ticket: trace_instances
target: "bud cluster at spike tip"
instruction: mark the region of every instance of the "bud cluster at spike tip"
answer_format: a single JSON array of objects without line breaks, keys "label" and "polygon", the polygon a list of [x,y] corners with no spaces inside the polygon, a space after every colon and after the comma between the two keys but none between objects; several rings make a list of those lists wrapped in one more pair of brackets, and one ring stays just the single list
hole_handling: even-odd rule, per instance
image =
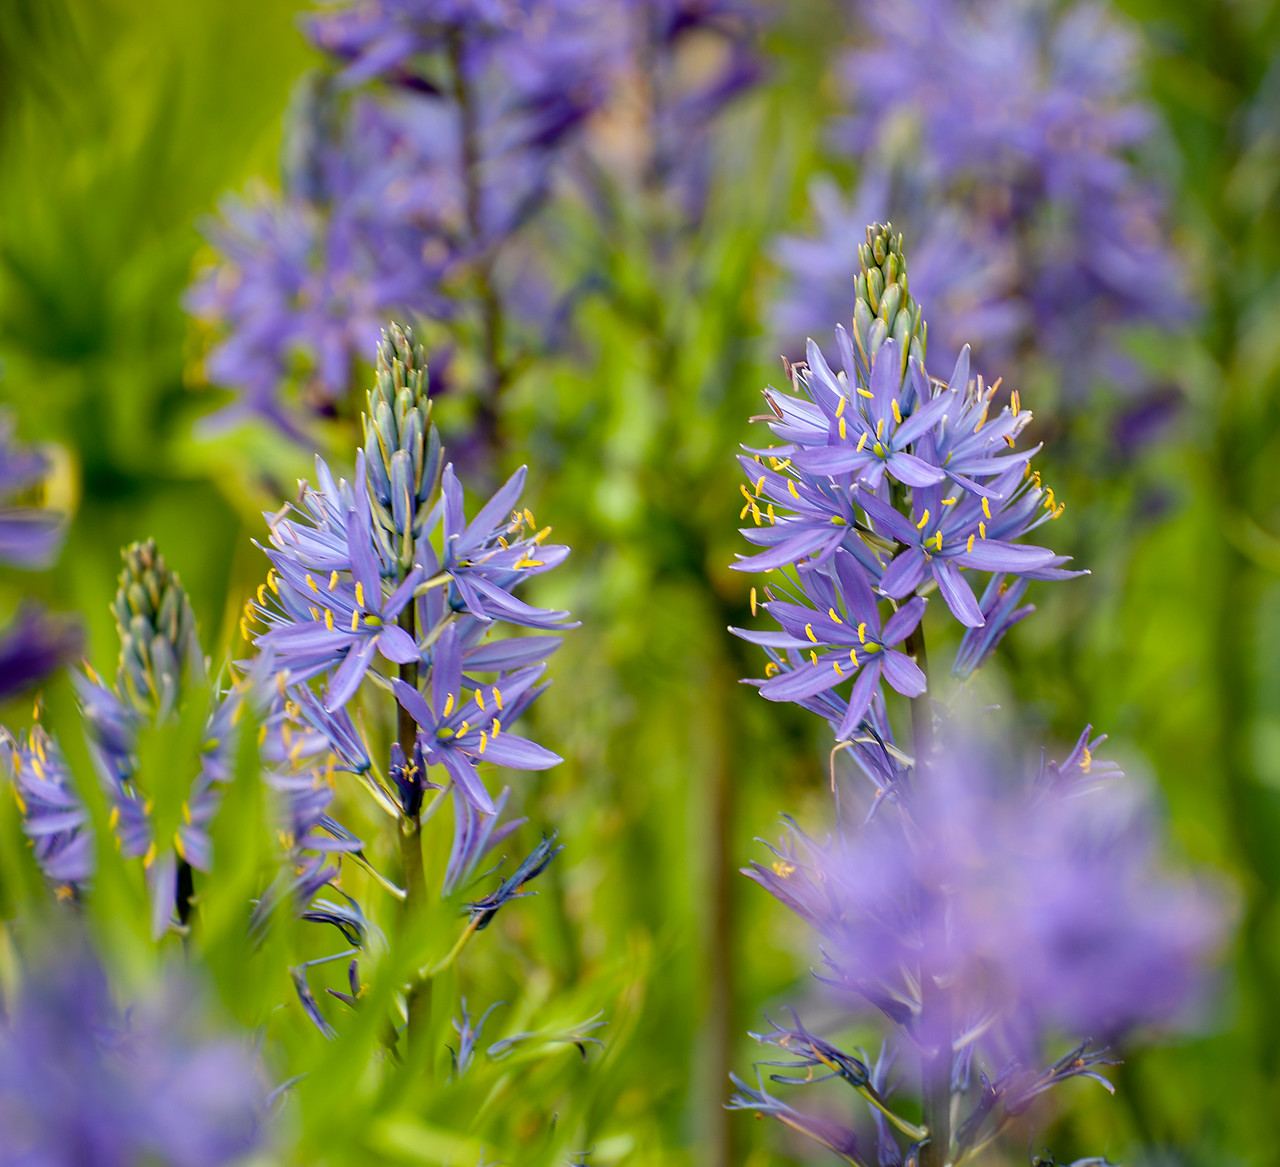
[{"label": "bud cluster at spike tip", "polygon": [[[783,841],[743,871],[810,926],[821,962],[815,973],[839,1009],[880,1014],[892,1033],[875,1065],[795,1023],[758,1039],[787,1053],[770,1080],[792,1086],[842,1077],[868,1107],[860,1127],[808,1113],[737,1078],[730,1107],[768,1114],[857,1165],[917,1163],[932,1140],[943,1138],[935,1162],[958,1162],[1002,1136],[1039,1095],[1076,1076],[1111,1085],[1099,1070],[1113,1060],[1084,1038],[1115,1042],[1137,1029],[1179,1026],[1202,1004],[1231,919],[1230,898],[1220,886],[1171,872],[1163,861],[1152,800],[1095,752],[1103,740],[1086,729],[1064,761],[1028,766],[991,740],[993,715],[970,707],[962,691],[944,701],[926,669],[922,616],[934,591],[964,633],[949,673],[963,685],[1032,608],[1023,602],[1029,582],[1070,579],[1065,558],[1025,539],[1063,510],[1017,442],[1030,419],[1017,391],[997,410],[994,386],[971,374],[966,345],[946,383],[925,371],[926,325],[908,287],[901,235],[879,224],[866,229],[850,333],[836,326],[837,371],[810,340],[805,363],[789,366],[793,392],[767,391],[767,422],[779,443],[741,456],[744,534],[757,550],[733,566],[773,577],[749,595],[752,615],[767,615],[778,627],[729,629],[768,654],[761,696],[798,704],[828,721],[837,743],[829,761],[836,816],[832,834],[821,843],[788,817]],[[889,1101],[888,1069],[899,1052],[918,1071],[925,1126],[902,1119]],[[911,698],[912,747],[898,747],[890,714]],[[1053,1061],[1045,1052],[1065,1038],[1079,1044]],[[944,1105],[955,1129],[935,1134]]]},{"label": "bud cluster at spike tip", "polygon": [[[427,783],[426,771],[437,765],[476,811],[487,816],[498,810],[479,772],[487,764],[538,770],[558,763],[558,755],[510,731],[513,724],[544,689],[542,661],[561,644],[559,636],[540,634],[570,626],[567,611],[537,608],[512,594],[521,584],[563,562],[569,548],[546,543],[550,528],[538,528],[530,511],[519,506],[526,471],[522,468],[468,521],[461,484],[442,454],[427,402],[424,355],[409,330],[393,325],[380,346],[377,378],[364,420],[365,446],[357,452],[355,482],[335,481],[326,464],[317,458],[318,489],[303,483],[297,504],[269,516],[271,571],[246,610],[244,627],[294,700],[324,712],[312,722],[321,733],[332,732],[324,721],[342,716],[371,672],[395,696],[419,729],[414,743],[397,743],[382,796],[402,814],[417,815]],[[534,635],[495,635],[503,623],[536,631]],[[390,666],[413,666],[416,682]]]},{"label": "bud cluster at spike tip", "polygon": [[1099,377],[1134,393],[1144,390],[1144,374],[1123,351],[1117,332],[1130,323],[1170,329],[1189,317],[1186,282],[1162,221],[1165,200],[1158,184],[1133,161],[1133,151],[1157,138],[1158,118],[1134,94],[1139,78],[1136,37],[1116,16],[1085,0],[1054,10],[1014,0],[979,5],[966,0],[849,0],[846,8],[860,42],[839,67],[849,104],[828,135],[832,151],[859,161],[859,185],[847,201],[829,178],[816,181],[811,192],[817,235],[783,237],[775,249],[789,279],[774,314],[780,340],[791,346],[808,332],[819,336],[847,311],[847,288],[858,270],[850,239],[863,221],[889,213],[911,227],[917,296],[930,314],[935,351],[949,363],[964,343],[972,343],[983,368],[1010,363],[1030,349],[1053,361],[1069,399],[1079,399]]},{"label": "bud cluster at spike tip", "polygon": [[[516,0],[464,5],[425,0],[324,4],[302,20],[303,32],[327,58],[325,67],[301,81],[286,123],[280,195],[259,186],[242,197],[226,196],[219,217],[204,228],[218,257],[187,292],[187,309],[214,330],[204,369],[208,380],[236,391],[228,416],[258,415],[303,441],[308,414],[330,414],[349,389],[355,361],[374,360],[382,321],[389,315],[418,315],[449,327],[464,321],[479,294],[504,314],[508,339],[543,347],[564,329],[557,278],[525,235],[560,179],[572,175],[589,184],[609,170],[609,130],[592,134],[593,115],[629,110],[629,94],[640,79],[652,99],[646,134],[653,140],[643,182],[667,191],[688,217],[700,215],[709,183],[709,127],[727,105],[756,82],[761,71],[752,42],[759,20],[744,0]],[[488,289],[478,294],[467,282],[481,269]],[[713,39],[725,45],[723,59],[704,50]],[[595,165],[581,165],[582,151],[595,155]]]}]

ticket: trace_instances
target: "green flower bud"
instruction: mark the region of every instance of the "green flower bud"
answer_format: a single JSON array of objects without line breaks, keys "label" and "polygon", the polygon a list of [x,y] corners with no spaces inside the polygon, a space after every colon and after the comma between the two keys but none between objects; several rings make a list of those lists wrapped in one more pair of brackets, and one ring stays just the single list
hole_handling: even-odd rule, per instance
[{"label": "green flower bud", "polygon": [[904,377],[909,356],[915,356],[923,365],[927,330],[919,305],[909,294],[901,234],[894,232],[891,224],[873,224],[867,228],[867,242],[858,248],[861,271],[856,282],[856,298],[853,316],[853,339],[860,355],[869,368],[876,353],[887,337],[891,336],[897,341],[902,357],[902,373]]},{"label": "green flower bud", "polygon": [[184,681],[200,685],[207,676],[191,604],[176,573],[169,570],[153,539],[132,544],[121,551],[124,564],[112,609],[120,639],[120,656],[117,674],[117,692],[141,711],[157,718],[167,715],[177,704]]}]

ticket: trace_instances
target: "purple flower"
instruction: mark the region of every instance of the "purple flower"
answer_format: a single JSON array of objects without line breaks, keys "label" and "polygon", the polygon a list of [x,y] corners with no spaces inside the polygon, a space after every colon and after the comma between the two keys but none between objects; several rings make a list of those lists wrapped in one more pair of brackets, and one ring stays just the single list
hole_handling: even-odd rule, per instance
[{"label": "purple flower", "polygon": [[918,596],[893,613],[882,627],[879,607],[863,570],[850,553],[837,550],[827,570],[814,567],[799,574],[806,602],[771,600],[762,606],[781,625],[781,632],[757,632],[734,628],[730,630],[745,640],[789,653],[786,665],[778,662],[777,674],[760,683],[761,695],[772,701],[796,701],[815,696],[853,679],[847,706],[836,735],[846,739],[859,724],[871,704],[882,676],[898,691],[911,698],[923,694],[927,681],[913,659],[894,648],[918,626],[926,603]]},{"label": "purple flower", "polygon": [[38,603],[25,602],[9,626],[0,633],[0,701],[7,700],[38,685],[81,653],[84,639],[81,625],[73,619],[50,617]]},{"label": "purple flower", "polygon": [[563,759],[545,748],[504,728],[504,723],[514,720],[542,689],[533,689],[543,670],[541,665],[502,675],[494,684],[473,684],[462,673],[461,650],[456,630],[448,625],[436,642],[429,695],[425,695],[398,677],[392,681],[397,698],[419,726],[417,744],[427,765],[443,765],[468,800],[483,814],[494,815],[497,809],[475,768],[484,761],[519,769],[540,770],[557,764]]},{"label": "purple flower", "polygon": [[12,505],[10,500],[40,483],[49,473],[48,461],[42,454],[14,442],[14,423],[7,414],[0,414],[0,504],[0,549],[0,562],[26,569],[37,570],[48,567],[57,555],[65,532],[65,516],[49,508]]},{"label": "purple flower", "polygon": [[486,928],[500,909],[512,900],[533,894],[524,890],[525,886],[543,871],[563,849],[563,845],[556,845],[557,833],[553,831],[550,837],[545,836],[535,848],[499,886],[494,892],[464,906],[471,916],[471,923],[479,930]]},{"label": "purple flower", "polygon": [[193,987],[175,980],[123,1011],[115,1007],[102,968],[81,942],[75,942],[34,962],[0,1032],[0,1163],[8,1167],[95,1165],[122,1167],[153,1160],[178,1167],[216,1167],[238,1161],[264,1141],[266,1087],[249,1042],[238,1037],[209,1035]]},{"label": "purple flower", "polygon": [[758,1115],[769,1115],[834,1152],[846,1162],[859,1167],[865,1162],[863,1149],[856,1132],[832,1120],[804,1113],[793,1108],[767,1091],[762,1081],[758,1081],[758,1089],[753,1090],[735,1074],[730,1074],[731,1080],[738,1090],[727,1103],[728,1109],[753,1111]]},{"label": "purple flower", "polygon": [[1019,781],[989,746],[950,739],[929,770],[915,773],[911,787],[879,805],[868,823],[823,846],[794,830],[769,866],[756,863],[746,872],[809,922],[820,934],[828,984],[872,1003],[916,1038],[922,976],[948,985],[956,1018],[983,1018],[993,1049],[1022,1056],[1048,1032],[1087,1033],[1112,1039],[1135,1026],[1176,1022],[1196,1003],[1206,984],[1207,965],[1223,939],[1223,899],[1208,887],[1160,870],[1150,805],[1138,789],[1124,783],[1113,766],[1094,763],[1087,731],[1066,763]]},{"label": "purple flower", "polygon": [[528,820],[522,817],[499,824],[499,818],[503,812],[510,792],[506,787],[494,802],[494,814],[482,815],[456,785],[453,792],[454,822],[454,838],[443,881],[442,894],[448,897],[457,888],[470,882],[480,861],[504,840]]}]

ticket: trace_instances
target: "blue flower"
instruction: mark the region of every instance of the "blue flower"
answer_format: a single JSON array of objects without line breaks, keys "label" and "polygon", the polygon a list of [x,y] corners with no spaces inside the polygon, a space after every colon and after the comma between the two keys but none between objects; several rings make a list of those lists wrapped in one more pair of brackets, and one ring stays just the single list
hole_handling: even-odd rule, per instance
[{"label": "blue flower", "polygon": [[442,886],[442,895],[449,896],[457,888],[470,882],[480,861],[504,840],[528,820],[523,817],[500,823],[499,819],[504,810],[510,791],[506,787],[494,802],[494,813],[490,815],[481,814],[456,785],[453,792],[454,824],[454,836]]},{"label": "blue flower", "polygon": [[882,676],[896,689],[908,697],[920,696],[926,689],[925,677],[911,657],[893,648],[915,629],[924,613],[925,601],[917,596],[892,614],[883,627],[876,598],[859,563],[848,553],[839,549],[831,560],[830,571],[814,568],[799,573],[806,603],[772,599],[762,606],[781,625],[781,632],[758,632],[734,628],[733,633],[753,643],[788,651],[788,664],[760,684],[761,695],[772,701],[795,701],[812,697],[853,679],[847,706],[837,731],[837,738],[847,738],[866,714]]},{"label": "blue flower", "polygon": [[556,846],[557,833],[553,831],[549,837],[545,836],[535,848],[499,886],[494,892],[464,906],[471,916],[471,923],[478,931],[486,928],[500,909],[511,901],[534,893],[524,891],[525,885],[540,874],[563,849],[563,845]]},{"label": "blue flower", "polygon": [[557,764],[563,759],[540,745],[506,730],[502,722],[513,720],[537,694],[532,691],[543,670],[539,665],[501,676],[494,684],[473,684],[463,675],[461,650],[456,629],[448,625],[436,641],[429,697],[397,677],[392,682],[397,698],[419,726],[418,746],[427,765],[443,765],[464,795],[484,814],[495,814],[496,807],[475,768],[483,761],[525,770],[541,770]]}]

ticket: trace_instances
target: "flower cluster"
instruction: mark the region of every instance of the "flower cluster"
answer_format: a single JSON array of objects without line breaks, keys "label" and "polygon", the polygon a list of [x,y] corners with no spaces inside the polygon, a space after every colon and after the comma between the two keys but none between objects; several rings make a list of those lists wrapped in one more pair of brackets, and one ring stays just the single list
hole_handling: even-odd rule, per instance
[{"label": "flower cluster", "polygon": [[[451,343],[475,347],[484,368],[478,388],[482,419],[517,362],[511,326],[544,336],[554,328],[555,297],[520,238],[549,195],[594,114],[604,115],[600,156],[621,136],[609,127],[633,119],[634,93],[643,92],[644,180],[672,190],[691,208],[701,205],[707,178],[706,130],[719,112],[759,73],[748,43],[753,23],[740,0],[608,0],[495,0],[464,4],[429,0],[326,3],[302,22],[308,38],[329,57],[329,68],[301,83],[286,130],[281,192],[229,197],[207,233],[220,258],[188,292],[188,309],[216,331],[204,368],[209,380],[237,391],[233,413],[257,413],[301,439],[307,413],[331,413],[350,392],[355,363],[374,359],[381,322],[390,314],[412,314],[447,324]],[[729,48],[723,59],[690,71],[682,48],[701,34],[717,38]]]},{"label": "flower cluster", "polygon": [[[453,789],[456,838],[441,880],[446,897],[469,884],[482,857],[524,820],[497,825],[508,791],[494,798],[484,777],[492,766],[541,771],[561,761],[557,755],[511,728],[544,689],[545,659],[562,641],[553,631],[569,627],[567,611],[539,608],[513,594],[528,580],[563,562],[569,548],[546,542],[551,528],[538,528],[530,511],[519,506],[526,471],[522,468],[469,520],[465,514],[463,488],[443,454],[430,414],[424,351],[408,331],[393,325],[379,345],[375,383],[367,398],[364,447],[357,452],[355,481],[335,480],[324,461],[317,459],[317,487],[302,483],[297,502],[270,516],[269,577],[246,607],[242,629],[260,651],[252,670],[271,677],[286,696],[286,708],[325,742],[338,767],[355,773],[380,807],[402,824],[406,898],[420,894],[420,825]],[[399,728],[385,770],[377,764],[350,711],[372,687],[395,695]],[[558,850],[546,839],[491,895],[461,906],[476,932],[548,864]],[[505,624],[529,634],[498,634]]]},{"label": "flower cluster", "polygon": [[[812,341],[805,364],[791,367],[794,393],[767,392],[776,444],[743,457],[746,537],[761,550],[734,566],[779,575],[759,604],[777,630],[731,629],[769,654],[761,695],[800,704],[826,719],[835,733],[832,788],[839,795],[835,759],[844,753],[872,788],[852,791],[856,813],[838,796],[836,834],[820,844],[792,823],[770,860],[744,870],[814,929],[822,957],[820,978],[841,1005],[878,1010],[895,1034],[875,1068],[796,1023],[759,1039],[788,1053],[776,1082],[843,1078],[871,1109],[869,1135],[742,1084],[729,1105],[773,1115],[853,1162],[945,1164],[975,1154],[1007,1129],[1040,1095],[1072,1076],[1100,1077],[1106,1050],[1085,1042],[1039,1071],[1045,1046],[1066,1036],[1112,1042],[1137,1028],[1177,1023],[1197,1004],[1223,937],[1224,899],[1203,884],[1163,871],[1150,800],[1095,754],[1103,739],[1086,729],[1064,761],[1026,769],[982,737],[981,718],[951,699],[948,719],[927,670],[922,618],[933,591],[964,631],[951,673],[964,682],[1031,607],[1021,603],[1029,582],[1077,577],[1053,551],[1025,540],[1063,507],[1031,467],[1035,449],[1017,449],[1029,416],[1016,393],[996,412],[993,388],[971,374],[966,345],[946,383],[926,374],[921,309],[908,292],[900,236],[877,224],[860,247],[852,332],[836,329],[841,368],[835,373]],[[887,1065],[904,1049],[919,1057],[924,1120],[919,1127],[901,1118],[888,1103]],[[912,742],[906,751],[894,741],[892,692],[911,700]],[[968,580],[974,572],[989,577],[980,598]]]},{"label": "flower cluster", "polygon": [[17,998],[6,1003],[0,1037],[0,1163],[7,1167],[92,1163],[112,1167],[155,1161],[182,1167],[217,1167],[239,1161],[264,1141],[267,1091],[250,1044],[237,1038],[207,1036],[193,987],[175,979],[125,1011],[112,1001],[104,970],[80,939],[33,963]]},{"label": "flower cluster", "polygon": [[855,271],[849,239],[857,223],[889,213],[918,234],[912,286],[930,311],[934,345],[950,359],[966,341],[974,343],[985,367],[1003,363],[1032,345],[1055,364],[1068,394],[1078,398],[1098,378],[1140,389],[1141,373],[1117,348],[1117,329],[1135,323],[1170,328],[1188,315],[1179,266],[1166,241],[1159,190],[1129,159],[1132,151],[1152,137],[1156,118],[1132,95],[1136,54],[1132,36],[1099,6],[1081,0],[1058,11],[1014,0],[980,6],[964,0],[864,1],[849,6],[869,34],[866,43],[847,55],[842,71],[851,111],[833,128],[833,146],[861,161],[860,189],[848,205],[828,180],[813,189],[819,236],[781,240],[777,253],[790,278],[776,321],[788,341],[841,317]]}]

